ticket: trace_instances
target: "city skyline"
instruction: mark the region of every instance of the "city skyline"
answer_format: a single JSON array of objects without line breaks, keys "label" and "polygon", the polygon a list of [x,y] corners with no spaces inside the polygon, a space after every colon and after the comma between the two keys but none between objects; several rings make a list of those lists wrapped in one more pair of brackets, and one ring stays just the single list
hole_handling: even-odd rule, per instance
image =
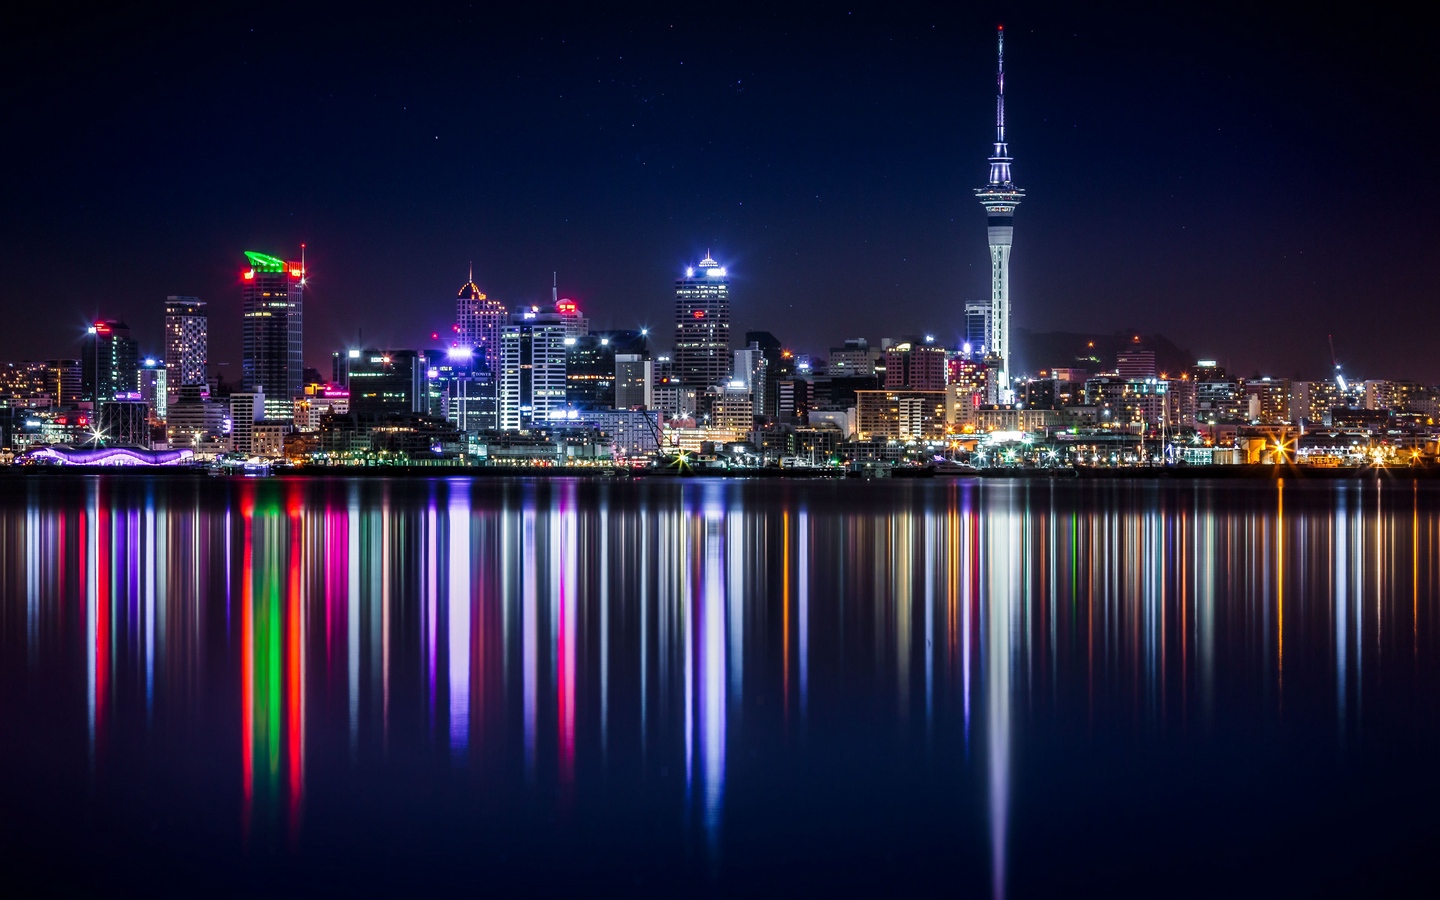
[{"label": "city skyline", "polygon": [[[1427,213],[1436,177],[1412,165],[1435,145],[1434,125],[1405,111],[1387,84],[1420,89],[1435,78],[1403,32],[1354,34],[1347,20],[1247,14],[1243,29],[1220,13],[956,13],[934,20],[862,9],[805,20],[711,21],[715,42],[674,43],[667,33],[699,26],[694,20],[590,22],[467,19],[456,26],[505,37],[481,83],[504,88],[502,99],[447,67],[423,66],[379,92],[323,76],[322,56],[261,74],[254,89],[301,97],[306,138],[265,157],[236,157],[252,140],[228,131],[151,74],[104,55],[116,82],[175,115],[151,131],[100,106],[93,88],[29,81],[10,101],[39,125],[34,144],[8,150],[33,177],[9,188],[6,250],[20,335],[0,337],[0,357],[21,358],[27,345],[64,357],[78,331],[98,316],[128,320],[148,349],[159,327],[140,318],[167,295],[200,296],[220,323],[239,307],[231,292],[236,248],[310,246],[309,363],[362,328],[377,342],[406,347],[447,325],[461,268],[473,258],[480,287],[509,306],[543,300],[549,273],[558,269],[599,326],[663,325],[672,272],[710,247],[725,256],[735,282],[734,329],[766,329],[814,351],[848,338],[934,330],[948,343],[961,332],[963,303],[984,298],[988,273],[969,194],[984,166],[973,149],[986,141],[995,21],[1006,22],[1017,101],[1006,111],[1025,137],[1026,250],[1014,265],[1015,329],[1161,333],[1198,354],[1230,359],[1235,370],[1320,376],[1329,364],[1328,333],[1351,371],[1440,382],[1440,366],[1424,353],[1434,225]],[[114,23],[122,31],[148,27],[138,46],[187,28],[182,55],[202,45],[215,59],[194,69],[197,84],[223,98],[239,86],[224,72],[270,59],[248,36],[266,21],[215,14],[180,23]],[[1371,200],[1353,167],[1377,132],[1407,191],[1381,223],[1359,228]],[[93,119],[112,136],[113,152],[95,172],[65,167],[67,124],[55,125],[54,110]],[[1355,305],[1384,302],[1406,312],[1407,321],[1353,317]],[[238,339],[215,328],[211,357],[238,365]],[[419,44],[440,41],[437,23],[421,18],[406,35]],[[363,47],[378,39],[367,24],[336,25]],[[62,35],[47,25],[24,54],[42,52]],[[302,15],[287,25],[303,36],[322,26]],[[163,168],[170,188],[148,191]],[[815,76],[830,88],[812,97]],[[789,36],[772,49],[764,35]]]}]

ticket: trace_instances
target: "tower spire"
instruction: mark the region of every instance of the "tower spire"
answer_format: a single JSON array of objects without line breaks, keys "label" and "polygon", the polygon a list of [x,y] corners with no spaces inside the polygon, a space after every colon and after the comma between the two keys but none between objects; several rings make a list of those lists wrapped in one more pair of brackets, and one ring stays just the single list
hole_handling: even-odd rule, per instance
[{"label": "tower spire", "polygon": [[993,370],[989,402],[1011,402],[1011,356],[1010,333],[1009,261],[1013,240],[1013,221],[1015,210],[1025,193],[1012,182],[1010,155],[1005,130],[1004,87],[1004,32],[1001,24],[997,29],[997,60],[996,135],[989,161],[990,174],[987,186],[976,190],[977,198],[987,213],[987,233],[991,259],[991,278],[990,314],[987,326],[986,357]]}]

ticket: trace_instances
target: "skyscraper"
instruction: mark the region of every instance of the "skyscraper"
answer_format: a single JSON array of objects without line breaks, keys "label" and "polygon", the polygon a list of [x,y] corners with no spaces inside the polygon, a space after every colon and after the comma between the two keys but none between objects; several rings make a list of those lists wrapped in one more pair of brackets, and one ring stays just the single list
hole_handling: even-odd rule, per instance
[{"label": "skyscraper", "polygon": [[489,370],[498,369],[501,331],[509,317],[509,313],[502,303],[488,298],[474,282],[472,268],[470,280],[460,289],[457,298],[456,348],[475,351],[476,362],[484,361]]},{"label": "skyscraper", "polygon": [[97,411],[101,402],[115,400],[117,396],[126,397],[138,391],[138,346],[124,321],[109,320],[96,322],[88,331],[81,356],[82,394],[84,398],[93,402]]},{"label": "skyscraper", "polygon": [[499,406],[500,430],[517,431],[547,425],[552,410],[563,410],[566,398],[566,324],[557,312],[542,313],[536,306],[521,307],[503,329],[501,337]]},{"label": "skyscraper", "polygon": [[991,296],[990,341],[986,356],[998,360],[997,382],[1002,402],[1010,402],[1011,354],[1010,331],[1009,261],[1013,236],[1013,218],[1015,210],[1025,193],[1012,182],[1010,156],[1005,133],[1003,57],[1003,25],[998,30],[998,53],[996,119],[996,136],[991,157],[989,183],[975,192],[987,215],[988,240],[991,259]]},{"label": "skyscraper", "polygon": [[728,382],[731,372],[732,359],[729,346],[730,310],[727,271],[707,254],[696,267],[687,268],[684,275],[676,281],[676,326],[673,358],[676,376],[682,385],[707,388]]},{"label": "skyscraper", "polygon": [[963,343],[968,345],[967,356],[971,359],[980,359],[987,355],[990,337],[991,303],[987,301],[973,301],[965,304],[965,319]]},{"label": "skyscraper", "polygon": [[303,262],[288,262],[262,253],[244,251],[252,267],[242,273],[242,385],[246,392],[263,392],[269,418],[288,418],[293,412],[293,400],[303,396],[303,296],[306,272]]},{"label": "skyscraper", "polygon": [[195,297],[169,296],[165,304],[165,356],[166,382],[169,390],[174,391],[183,385],[204,383],[208,358],[208,318],[205,302]]}]

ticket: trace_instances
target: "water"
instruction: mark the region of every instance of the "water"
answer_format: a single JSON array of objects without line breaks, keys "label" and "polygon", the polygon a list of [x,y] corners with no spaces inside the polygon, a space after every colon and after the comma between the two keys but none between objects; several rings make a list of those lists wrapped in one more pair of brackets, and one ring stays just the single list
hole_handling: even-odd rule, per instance
[{"label": "water", "polygon": [[1141,895],[1396,892],[1435,878],[1440,555],[1440,489],[1403,480],[1314,484],[1088,481],[847,482],[178,479],[34,477],[0,480],[0,832],[14,884],[66,892],[411,893],[424,890],[640,893],[919,892],[1021,897],[1059,890]]}]

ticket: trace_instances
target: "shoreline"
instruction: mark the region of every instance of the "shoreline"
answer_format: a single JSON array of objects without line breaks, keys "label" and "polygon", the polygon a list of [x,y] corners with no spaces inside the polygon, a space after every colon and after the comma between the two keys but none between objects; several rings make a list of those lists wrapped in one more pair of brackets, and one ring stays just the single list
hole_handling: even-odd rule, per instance
[{"label": "shoreline", "polygon": [[1318,468],[1256,464],[1209,466],[1196,465],[1147,468],[1068,468],[1060,469],[994,468],[962,473],[941,473],[910,469],[877,478],[831,469],[796,469],[708,470],[682,474],[668,470],[581,467],[331,466],[285,470],[268,475],[214,474],[208,469],[158,467],[72,466],[44,466],[6,467],[0,474],[0,479],[12,481],[63,479],[101,475],[143,479],[184,480],[243,480],[342,478],[515,478],[528,479],[577,478],[600,481],[665,480],[702,478],[877,481],[892,479],[902,482],[986,479],[1089,480],[1322,480],[1440,480],[1440,466]]}]

